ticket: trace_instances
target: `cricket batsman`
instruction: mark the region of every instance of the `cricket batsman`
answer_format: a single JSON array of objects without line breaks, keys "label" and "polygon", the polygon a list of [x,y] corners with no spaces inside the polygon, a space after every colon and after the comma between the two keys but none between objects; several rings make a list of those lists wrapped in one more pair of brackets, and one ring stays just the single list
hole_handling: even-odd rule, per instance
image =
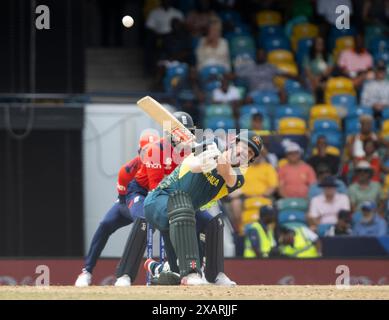
[{"label": "cricket batsman", "polygon": [[[174,248],[167,253],[169,263],[173,273],[177,261],[182,285],[199,285],[206,284],[202,276],[200,257],[196,233],[196,210],[212,201],[218,200],[242,186],[244,182],[242,170],[257,157],[259,156],[263,145],[262,139],[252,131],[245,131],[236,136],[235,142],[224,152],[219,151],[216,146],[211,144],[205,151],[196,156],[192,154],[185,158],[182,164],[171,174],[162,181],[157,188],[149,193],[144,202],[144,211],[146,219],[154,228],[159,229],[165,239],[165,248]],[[227,277],[224,273],[220,270],[223,275]]]},{"label": "cricket batsman", "polygon": [[[115,286],[129,286],[136,276],[145,250],[147,233],[143,209],[143,202],[149,190],[156,188],[163,178],[173,171],[184,157],[185,149],[177,151],[181,154],[176,154],[175,140],[149,136],[140,138],[140,148],[142,154],[129,162],[120,169],[117,186],[118,194],[118,199],[104,217],[94,235],[81,273],[76,280],[75,286],[82,287],[90,285],[92,280],[92,272],[111,234],[121,227],[134,223],[126,244],[123,255],[116,272],[117,278]],[[191,116],[184,112],[177,112],[173,115],[190,130],[195,129]]]}]

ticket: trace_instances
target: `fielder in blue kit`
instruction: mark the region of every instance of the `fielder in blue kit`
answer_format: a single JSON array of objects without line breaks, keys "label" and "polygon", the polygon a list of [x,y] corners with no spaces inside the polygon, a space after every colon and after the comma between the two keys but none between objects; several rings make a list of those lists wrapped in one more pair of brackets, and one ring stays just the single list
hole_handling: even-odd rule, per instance
[{"label": "fielder in blue kit", "polygon": [[[164,237],[165,243],[165,248],[170,248],[167,252],[168,260],[173,272],[179,272],[182,285],[197,285],[205,283],[202,274],[199,250],[196,234],[196,222],[197,210],[206,205],[222,198],[242,186],[244,182],[244,178],[239,166],[250,163],[260,154],[263,144],[261,138],[250,130],[247,134],[238,134],[233,147],[222,153],[217,149],[216,145],[209,148],[197,156],[193,155],[188,156],[173,172],[160,183],[156,189],[149,193],[144,202],[144,211],[146,219],[153,227],[160,230]],[[219,258],[218,267],[212,266],[213,270],[217,270],[225,276]],[[205,268],[213,261],[206,261]],[[210,283],[216,280],[206,278]],[[178,270],[174,268],[178,260]],[[219,255],[222,248],[218,247]],[[206,246],[208,241],[206,234]],[[222,243],[221,240],[215,243]]]}]

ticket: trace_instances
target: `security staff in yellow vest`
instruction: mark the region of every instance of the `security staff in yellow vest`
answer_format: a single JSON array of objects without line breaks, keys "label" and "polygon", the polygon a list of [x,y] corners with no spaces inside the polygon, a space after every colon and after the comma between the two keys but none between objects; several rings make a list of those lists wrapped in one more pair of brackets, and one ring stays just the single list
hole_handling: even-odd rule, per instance
[{"label": "security staff in yellow vest", "polygon": [[262,206],[260,209],[260,217],[259,221],[250,224],[246,226],[245,231],[245,243],[244,258],[267,258],[271,252],[273,248],[277,246],[274,237],[274,224],[276,216],[276,213],[274,208],[270,206]]},{"label": "security staff in yellow vest", "polygon": [[299,226],[294,225],[292,226],[283,226],[280,228],[279,247],[279,253],[283,256],[294,258],[315,258],[320,257],[321,253],[321,246],[319,238],[316,234],[307,227],[303,225]]}]

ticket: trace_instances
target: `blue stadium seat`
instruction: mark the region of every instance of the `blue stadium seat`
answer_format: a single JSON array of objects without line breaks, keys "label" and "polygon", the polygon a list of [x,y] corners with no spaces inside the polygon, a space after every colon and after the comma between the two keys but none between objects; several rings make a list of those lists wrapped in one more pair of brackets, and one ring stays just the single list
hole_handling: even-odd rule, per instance
[{"label": "blue stadium seat", "polygon": [[235,128],[235,122],[233,118],[231,117],[210,117],[204,119],[205,128],[208,128],[213,130],[222,129],[226,130]]},{"label": "blue stadium seat", "polygon": [[310,142],[311,146],[317,145],[316,144],[317,140],[319,136],[323,135],[326,137],[328,145],[333,146],[339,149],[343,146],[343,136],[341,132],[314,131],[311,136],[311,140]]},{"label": "blue stadium seat", "polygon": [[350,109],[347,115],[347,118],[358,118],[362,115],[369,115],[373,116],[373,112],[372,108],[361,105],[356,105],[351,111]]},{"label": "blue stadium seat", "polygon": [[[241,115],[239,119],[239,127],[242,129],[251,129],[251,121],[252,115],[251,113],[247,113],[242,115]],[[264,130],[271,130],[271,119],[268,115],[264,114],[263,117],[263,126]]]},{"label": "blue stadium seat", "polygon": [[203,67],[200,71],[200,78],[202,82],[205,82],[211,79],[214,79],[221,76],[226,73],[226,70],[224,66],[218,65],[211,65]]},{"label": "blue stadium seat", "polygon": [[325,234],[335,225],[331,224],[319,224],[317,228],[317,233],[319,237],[323,237],[327,235]]},{"label": "blue stadium seat", "polygon": [[258,39],[258,43],[260,47],[263,47],[266,40],[267,39],[271,37],[284,37],[284,31],[282,27],[283,26],[275,25],[273,26],[264,26],[260,28],[260,33]]},{"label": "blue stadium seat", "polygon": [[277,92],[273,91],[254,91],[250,93],[250,96],[253,100],[255,104],[264,105],[276,105],[280,103],[280,100]]},{"label": "blue stadium seat", "polygon": [[286,79],[284,84],[284,88],[288,96],[296,92],[302,91],[302,87],[300,83],[300,82],[290,79]]},{"label": "blue stadium seat", "polygon": [[250,114],[251,115],[255,113],[260,113],[263,115],[268,115],[268,109],[266,106],[254,104],[249,104],[247,105],[243,105],[240,109],[240,115]]},{"label": "blue stadium seat", "polygon": [[234,58],[238,55],[241,54],[248,54],[250,57],[255,58],[256,54],[256,50],[254,41],[250,35],[238,35],[233,37],[232,37],[229,43],[230,45],[231,57]]},{"label": "blue stadium seat", "polygon": [[267,53],[273,50],[279,49],[290,50],[290,46],[289,41],[286,37],[282,36],[275,36],[277,37],[266,38],[263,44],[263,47]]},{"label": "blue stadium seat", "polygon": [[386,120],[389,119],[389,108],[384,108],[382,111],[382,120]]},{"label": "blue stadium seat", "polygon": [[384,61],[384,63],[388,65],[389,63],[389,49],[385,49],[387,50],[383,52],[378,52],[374,54],[374,62],[377,63],[380,61]]},{"label": "blue stadium seat", "polygon": [[389,38],[385,37],[379,37],[372,39],[370,43],[369,44],[368,50],[373,54],[373,56],[379,53],[385,52],[389,51]]},{"label": "blue stadium seat", "polygon": [[240,15],[237,11],[229,10],[218,12],[219,16],[223,22],[230,22],[234,24],[240,24],[242,20]]},{"label": "blue stadium seat", "polygon": [[358,117],[353,117],[355,118],[346,118],[345,123],[345,134],[346,136],[356,134],[360,131],[360,122]]},{"label": "blue stadium seat", "polygon": [[301,68],[305,57],[308,56],[310,51],[313,44],[313,40],[315,39],[309,38],[303,38],[298,41],[297,48],[296,57],[296,61],[299,67],[300,68]]},{"label": "blue stadium seat", "polygon": [[292,106],[287,105],[283,106],[279,106],[275,109],[274,118],[274,128],[278,128],[278,121],[283,118],[287,117],[291,117],[300,118],[305,120],[305,117],[303,109],[299,106]]},{"label": "blue stadium seat", "polygon": [[165,91],[170,92],[178,83],[180,81],[188,76],[188,65],[184,63],[179,63],[179,64],[167,68],[166,71],[163,81]]},{"label": "blue stadium seat", "polygon": [[313,128],[314,132],[320,131],[324,133],[325,132],[335,132],[333,131],[339,132],[340,130],[339,126],[337,122],[333,120],[317,120],[314,122],[314,126]]},{"label": "blue stadium seat", "polygon": [[294,210],[306,212],[308,209],[308,200],[304,198],[282,198],[277,201],[277,208],[280,212],[286,210],[290,210],[294,211]]},{"label": "blue stadium seat", "polygon": [[300,91],[292,94],[288,97],[288,104],[293,105],[298,105],[304,107],[312,107],[315,103],[315,101],[313,96],[311,93],[304,91]]},{"label": "blue stadium seat", "polygon": [[306,222],[305,212],[297,210],[284,210],[278,213],[278,222],[279,224],[283,224],[293,222],[307,223]]}]

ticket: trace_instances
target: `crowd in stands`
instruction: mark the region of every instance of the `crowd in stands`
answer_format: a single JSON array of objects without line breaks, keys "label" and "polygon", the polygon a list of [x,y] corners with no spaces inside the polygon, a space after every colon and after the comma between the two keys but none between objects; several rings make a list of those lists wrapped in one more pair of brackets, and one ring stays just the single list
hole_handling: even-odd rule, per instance
[{"label": "crowd in stands", "polygon": [[[387,236],[389,182],[389,1],[339,1],[335,0],[253,1],[177,1],[174,8],[171,0],[161,0],[160,6],[150,10],[146,19],[147,57],[150,66],[155,66],[157,84],[171,96],[176,106],[194,115],[199,127],[218,129],[243,128],[255,130],[263,137],[266,147],[262,155],[248,170],[244,187],[231,196],[228,203],[234,227],[244,241],[244,257],[269,256],[275,246],[273,230],[274,222],[279,222],[278,251],[290,256],[311,257],[320,255],[318,236],[350,235],[361,236]],[[340,3],[350,8],[351,22],[349,28],[340,29],[335,26],[338,15],[335,9]]]}]

